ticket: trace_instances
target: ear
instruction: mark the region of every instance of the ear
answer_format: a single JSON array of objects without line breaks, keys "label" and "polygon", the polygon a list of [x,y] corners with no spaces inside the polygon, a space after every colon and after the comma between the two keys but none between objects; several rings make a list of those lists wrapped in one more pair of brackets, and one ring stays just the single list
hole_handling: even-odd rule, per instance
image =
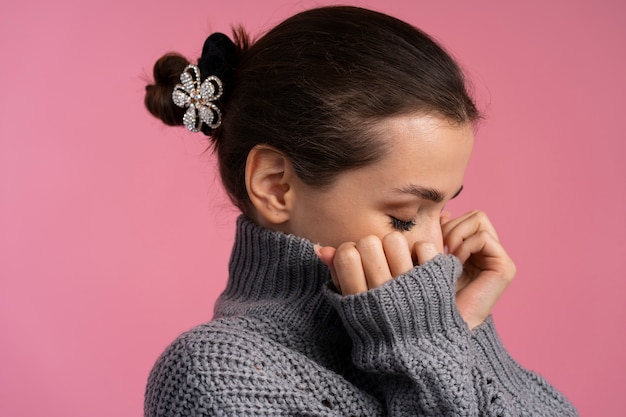
[{"label": "ear", "polygon": [[249,152],[246,163],[245,178],[248,195],[259,216],[257,220],[261,223],[268,223],[275,226],[289,221],[293,198],[293,181],[295,173],[289,159],[282,153],[269,145],[257,145]]}]

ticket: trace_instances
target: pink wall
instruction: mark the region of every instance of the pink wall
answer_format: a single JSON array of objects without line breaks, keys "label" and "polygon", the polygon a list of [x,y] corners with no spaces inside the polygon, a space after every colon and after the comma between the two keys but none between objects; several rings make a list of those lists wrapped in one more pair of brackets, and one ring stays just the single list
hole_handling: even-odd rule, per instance
[{"label": "pink wall", "polygon": [[[141,416],[145,379],[156,357],[178,333],[211,317],[213,302],[223,285],[236,212],[227,203],[215,178],[213,158],[203,152],[206,144],[200,137],[163,127],[142,108],[143,77],[157,57],[171,49],[195,56],[210,30],[227,31],[231,23],[243,23],[255,34],[298,10],[328,1],[299,0],[243,1],[188,0],[60,1],[26,0],[0,4],[0,304],[0,416]],[[497,307],[495,317],[506,345],[524,366],[538,370],[570,397],[584,416],[623,416],[626,387],[625,276],[622,264],[626,247],[626,139],[623,128],[626,95],[625,6],[616,1],[457,1],[372,0],[352,2],[399,16],[433,34],[455,54],[471,74],[479,101],[489,117],[479,131],[475,155],[462,197],[452,209],[458,214],[473,207],[488,211],[519,268],[518,277]]]}]

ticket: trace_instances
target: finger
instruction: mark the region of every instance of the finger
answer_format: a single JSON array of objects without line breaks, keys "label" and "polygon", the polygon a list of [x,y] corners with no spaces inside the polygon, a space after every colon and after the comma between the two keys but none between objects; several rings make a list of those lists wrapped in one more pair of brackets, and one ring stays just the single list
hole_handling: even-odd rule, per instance
[{"label": "finger", "polygon": [[392,278],[392,276],[385,253],[382,242],[377,236],[368,236],[356,242],[356,248],[359,253],[368,288],[369,289],[379,287]]},{"label": "finger", "polygon": [[456,301],[457,307],[461,315],[468,325],[470,330],[477,326],[485,320],[510,283],[512,279],[504,279],[502,276],[491,271],[483,271],[476,279],[471,281],[461,290],[456,293]]},{"label": "finger", "polygon": [[482,230],[486,230],[493,234],[497,238],[497,233],[485,212],[477,210],[475,210],[466,213],[456,218],[450,219],[442,224],[443,227],[442,228],[444,232],[448,231],[454,228],[460,224],[469,221],[478,223],[482,225]]},{"label": "finger", "polygon": [[354,243],[343,243],[337,248],[334,256],[333,263],[342,295],[356,294],[367,291],[368,287],[363,268],[360,254]]},{"label": "finger", "polygon": [[[452,219],[452,216],[450,211],[445,210],[440,213],[440,223],[442,226],[447,223]],[[449,248],[444,243],[444,253],[447,254],[449,253]],[[443,234],[443,227],[442,229],[442,236]]]},{"label": "finger", "polygon": [[451,253],[455,252],[457,247],[466,239],[475,234],[482,232],[486,232],[490,234],[498,241],[498,236],[493,226],[484,212],[476,211],[467,213],[459,218],[453,219],[442,225],[442,234],[444,239],[444,243],[448,248]]},{"label": "finger", "polygon": [[471,329],[482,323],[489,314],[496,303],[515,276],[515,265],[499,242],[487,232],[481,232],[464,241],[459,247],[455,254],[464,264],[463,280],[458,282],[456,297],[457,306],[463,318]]},{"label": "finger", "polygon": [[396,277],[405,273],[412,269],[414,265],[412,260],[411,253],[406,237],[401,232],[392,232],[384,237],[382,242],[387,261],[389,266],[390,272],[393,277]]},{"label": "finger", "polygon": [[429,261],[439,254],[436,247],[434,243],[428,242],[416,242],[413,247],[414,253],[417,259],[417,264],[420,266]]},{"label": "finger", "polygon": [[442,225],[448,222],[452,219],[452,216],[450,211],[445,210],[441,212],[440,217],[440,224],[442,224]]},{"label": "finger", "polygon": [[490,280],[485,277],[480,278],[480,279],[473,281],[456,294],[456,304],[460,313],[470,330],[481,324],[489,315],[491,311],[507,287],[495,280]]},{"label": "finger", "polygon": [[[497,264],[501,262],[505,262],[510,259],[501,244],[489,233],[485,231],[481,231],[476,233],[464,240],[451,252],[464,263],[473,255],[480,255],[481,263],[495,262]],[[481,265],[482,269],[490,269],[488,265]]]},{"label": "finger", "polygon": [[464,274],[469,278],[461,286],[457,287],[458,291],[466,285],[483,276],[497,277],[503,281],[507,286],[514,277],[516,273],[516,268],[514,263],[500,243],[493,238],[488,232],[481,232],[464,241],[454,253],[461,261],[464,265]]}]

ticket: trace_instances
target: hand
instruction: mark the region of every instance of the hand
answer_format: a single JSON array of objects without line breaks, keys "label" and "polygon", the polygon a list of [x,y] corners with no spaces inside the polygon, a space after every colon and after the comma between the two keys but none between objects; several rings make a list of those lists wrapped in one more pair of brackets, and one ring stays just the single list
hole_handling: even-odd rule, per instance
[{"label": "hand", "polygon": [[[461,315],[471,330],[482,323],[515,275],[515,266],[500,244],[495,230],[483,212],[473,211],[451,221],[449,213],[444,213],[441,218],[443,240],[449,251],[460,259],[464,266],[464,270],[457,283],[456,302]],[[405,237],[401,232],[392,232],[381,239],[375,236],[368,236],[356,242],[346,242],[337,247],[316,247],[316,251],[321,260],[329,267],[334,285],[342,295],[361,293],[382,285],[393,278],[405,273],[414,267],[413,259],[417,259],[418,266],[428,262],[438,254],[436,247],[432,242],[416,242],[411,249]]]},{"label": "hand", "polygon": [[[361,293],[380,286],[392,279],[407,272],[414,267],[412,252],[404,235],[399,232],[392,232],[381,239],[376,236],[368,236],[356,242],[346,242],[336,248],[315,246],[316,251],[321,260],[329,267],[333,283],[341,294],[346,295]],[[435,257],[438,253],[435,245],[429,242],[417,242],[413,248],[413,253],[421,265]]]},{"label": "hand", "polygon": [[459,258],[463,264],[463,272],[457,282],[456,303],[461,315],[471,330],[485,320],[500,297],[515,276],[516,268],[513,262],[500,243],[496,231],[484,212],[474,211],[454,219],[450,219],[449,213],[443,213],[441,217],[443,240],[449,252]]}]

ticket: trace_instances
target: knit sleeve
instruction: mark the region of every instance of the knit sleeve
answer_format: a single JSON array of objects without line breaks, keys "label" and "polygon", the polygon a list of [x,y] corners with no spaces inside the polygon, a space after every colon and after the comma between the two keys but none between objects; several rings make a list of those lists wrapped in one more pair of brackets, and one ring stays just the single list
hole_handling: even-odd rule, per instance
[{"label": "knit sleeve", "polygon": [[356,295],[342,296],[327,288],[325,293],[337,310],[353,342],[352,359],[355,366],[378,377],[382,391],[388,416],[575,416],[575,410],[564,400],[545,401],[555,390],[542,380],[513,362],[495,336],[490,321],[471,333],[456,307],[454,296],[456,281],[462,270],[459,260],[452,256],[440,255],[431,261],[377,288]]},{"label": "knit sleeve", "polygon": [[214,415],[211,395],[207,395],[208,390],[205,382],[200,379],[198,371],[194,366],[194,359],[183,338],[179,338],[159,357],[148,378],[144,400],[144,417],[184,416],[191,415],[200,417]]},{"label": "knit sleeve", "polygon": [[506,410],[512,402],[517,409],[525,410],[526,415],[555,416],[578,416],[577,412],[571,403],[558,391],[544,379],[540,376],[523,368],[510,355],[503,345],[496,332],[492,317],[490,316],[480,325],[472,331],[472,349],[477,363],[475,374],[482,398],[487,399],[492,403],[492,408],[496,409],[501,415],[505,415]]}]

